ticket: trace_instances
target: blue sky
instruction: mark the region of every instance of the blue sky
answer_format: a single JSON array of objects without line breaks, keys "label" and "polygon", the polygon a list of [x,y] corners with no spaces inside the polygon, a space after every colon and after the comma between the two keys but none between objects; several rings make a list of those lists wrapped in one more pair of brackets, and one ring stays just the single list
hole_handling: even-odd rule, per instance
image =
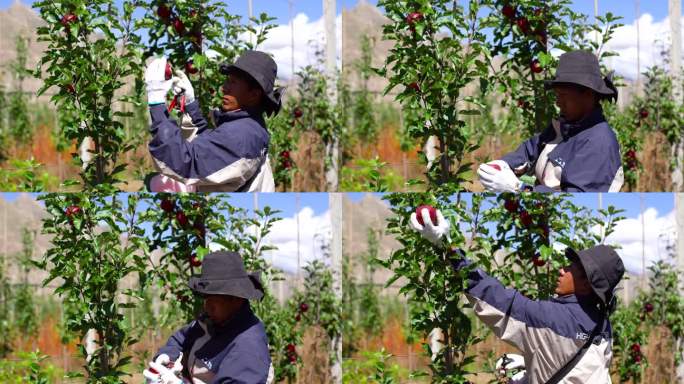
[{"label": "blue sky", "polygon": [[[287,23],[289,19],[288,0],[253,0],[254,14],[265,12],[276,18],[278,23]],[[633,1],[615,0],[599,0],[599,13],[611,12],[624,17],[624,21],[630,23],[635,19],[635,7]],[[322,14],[322,0],[293,0],[293,10],[295,14],[301,12],[305,13],[312,19],[318,19]],[[667,14],[667,1],[663,0],[641,1],[641,13],[651,13],[655,19],[663,19]],[[230,12],[240,15],[247,15],[248,11],[247,0],[227,1]],[[593,16],[594,2],[589,0],[575,0],[573,3],[576,10]],[[344,8],[352,8],[358,0],[337,0],[338,14]],[[8,7],[16,0],[0,0],[0,10]],[[23,0],[24,4],[30,5],[35,2]],[[377,4],[377,0],[366,0],[372,4]]]},{"label": "blue sky", "polygon": [[[617,30],[607,49],[615,52],[619,55],[608,60],[606,64],[610,69],[630,80],[636,79],[638,73],[642,73],[652,66],[662,63],[661,53],[663,45],[669,40],[670,28],[667,19],[667,0],[641,1],[639,25],[641,29],[640,60],[640,65],[637,69],[636,9],[633,1],[599,0],[599,14],[611,12],[624,18],[620,21],[626,25]],[[280,80],[288,80],[293,76],[292,65],[296,71],[308,65],[317,64],[316,45],[322,43],[324,39],[322,16],[322,0],[293,0],[292,14],[295,34],[294,47],[291,46],[290,12],[287,0],[253,0],[255,16],[263,11],[275,18],[276,28],[267,35],[267,40],[258,48],[273,55],[278,65],[278,72]],[[248,0],[227,1],[229,12],[245,17],[248,13]],[[573,5],[576,10],[593,17],[594,11],[594,0],[574,0]],[[338,18],[342,9],[354,7],[359,0],[337,0]],[[18,0],[0,0],[0,10],[7,8],[15,1],[21,1],[30,6],[34,1]],[[336,34],[339,60],[341,55],[341,29],[338,22]],[[377,0],[364,0],[372,4],[377,4]],[[560,50],[551,50],[555,54],[560,54]],[[458,0],[463,4],[468,3],[464,0]],[[115,2],[121,5],[121,0]]]}]

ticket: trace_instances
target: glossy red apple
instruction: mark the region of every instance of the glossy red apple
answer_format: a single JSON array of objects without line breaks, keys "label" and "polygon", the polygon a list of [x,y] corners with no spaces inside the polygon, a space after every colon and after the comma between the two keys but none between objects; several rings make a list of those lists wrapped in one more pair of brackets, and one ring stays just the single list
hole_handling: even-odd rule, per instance
[{"label": "glossy red apple", "polygon": [[544,260],[539,257],[539,255],[535,255],[533,258],[533,264],[538,267],[543,267],[546,263]]},{"label": "glossy red apple", "polygon": [[522,224],[526,227],[529,227],[532,223],[532,218],[530,214],[526,211],[522,211],[520,214],[520,220]]},{"label": "glossy red apple", "polygon": [[416,82],[411,82],[407,87],[415,91],[416,92],[420,92],[420,87],[418,83]]},{"label": "glossy red apple", "polygon": [[286,346],[287,351],[291,354],[294,354],[296,352],[296,348],[294,344],[291,343]]},{"label": "glossy red apple", "polygon": [[650,313],[653,312],[654,308],[654,306],[650,303],[646,303],[644,306],[644,310],[646,313]]},{"label": "glossy red apple", "polygon": [[186,72],[191,73],[189,74],[194,74],[198,73],[198,69],[194,66],[192,59],[185,64],[185,68]]},{"label": "glossy red apple", "polygon": [[188,222],[188,218],[187,217],[183,211],[179,211],[176,215],[176,219],[181,227],[183,227],[187,226]]},{"label": "glossy red apple", "polygon": [[61,19],[60,22],[63,26],[68,28],[70,24],[71,24],[77,21],[79,19],[78,18],[75,14],[71,13],[67,13],[69,14],[65,14]]},{"label": "glossy red apple", "polygon": [[411,12],[406,18],[406,20],[409,25],[410,26],[414,26],[416,22],[423,20],[423,14],[419,12]]},{"label": "glossy red apple", "polygon": [[428,210],[429,214],[429,216],[433,224],[433,225],[437,225],[437,217],[436,210],[434,207],[427,205],[420,205],[416,210],[416,216],[417,220],[421,225],[425,225],[422,215],[422,211],[426,209]]},{"label": "glossy red apple", "polygon": [[295,108],[293,113],[295,118],[297,119],[302,117],[303,115],[303,111],[298,107],[296,108]]},{"label": "glossy red apple", "polygon": [[540,73],[544,70],[543,69],[540,63],[537,59],[534,59],[530,64],[530,68],[533,73]]},{"label": "glossy red apple", "polygon": [[173,26],[176,32],[180,35],[181,35],[185,32],[185,28],[184,24],[182,20],[177,18],[173,22]]},{"label": "glossy red apple", "polygon": [[67,207],[65,211],[65,215],[68,217],[79,214],[81,212],[81,208],[79,206],[73,205],[68,207]]},{"label": "glossy red apple", "polygon": [[173,72],[171,65],[168,61],[167,61],[165,69],[165,78],[166,80],[170,80],[172,78]]},{"label": "glossy red apple", "polygon": [[190,258],[190,263],[192,267],[197,267],[201,266],[202,262],[202,261],[198,259],[196,255],[193,254]]},{"label": "glossy red apple", "polygon": [[301,303],[299,307],[300,311],[303,313],[307,312],[309,308],[308,304],[306,303]]},{"label": "glossy red apple", "polygon": [[298,322],[301,320],[301,315],[299,314],[298,313],[295,317],[295,321]]},{"label": "glossy red apple", "polygon": [[518,211],[519,205],[518,201],[514,199],[509,199],[511,200],[505,200],[504,204],[504,208],[510,213],[513,213]]},{"label": "glossy red apple", "polygon": [[166,22],[170,19],[171,11],[169,7],[165,4],[160,4],[157,10],[157,14],[160,18],[161,19]]},{"label": "glossy red apple", "polygon": [[516,20],[517,27],[518,26],[519,27],[522,33],[527,35],[530,31],[530,27],[529,20],[525,17],[521,17]]},{"label": "glossy red apple", "polygon": [[505,4],[502,9],[502,14],[509,19],[514,19],[516,14],[516,9],[512,6],[509,4]]},{"label": "glossy red apple", "polygon": [[175,205],[173,201],[169,199],[163,199],[160,204],[161,209],[166,212],[169,213],[173,211],[175,207]]},{"label": "glossy red apple", "polygon": [[280,155],[283,159],[289,159],[290,157],[290,155],[289,151],[282,151]]},{"label": "glossy red apple", "polygon": [[630,346],[630,351],[631,349],[632,353],[639,353],[641,352],[640,345],[637,343],[635,343]]},{"label": "glossy red apple", "polygon": [[646,108],[640,110],[640,116],[643,120],[644,119],[648,118],[649,114],[649,112]]}]

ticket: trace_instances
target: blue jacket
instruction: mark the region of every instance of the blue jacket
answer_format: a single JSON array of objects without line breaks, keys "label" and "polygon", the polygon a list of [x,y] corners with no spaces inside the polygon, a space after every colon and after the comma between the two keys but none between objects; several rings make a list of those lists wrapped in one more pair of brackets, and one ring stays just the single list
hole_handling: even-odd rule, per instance
[{"label": "blue jacket", "polygon": [[160,172],[185,184],[197,186],[201,191],[236,191],[245,189],[258,175],[267,158],[270,137],[262,114],[241,110],[229,112],[214,111],[213,118],[217,129],[209,129],[209,124],[201,112],[198,101],[194,101],[186,106],[186,112],[191,118],[194,132],[192,140],[187,140],[176,122],[170,118],[164,104],[150,106],[151,122],[150,131],[153,137],[149,145],[149,150]]},{"label": "blue jacket", "polygon": [[[527,298],[514,289],[507,289],[497,280],[480,269],[473,269],[468,275],[467,299],[474,305],[474,312],[494,333],[498,337],[519,349],[522,353],[525,360],[527,383],[534,384],[543,384],[548,380],[572,358],[585,342],[603,316],[599,309],[585,300],[579,300],[574,294],[548,300],[536,301]],[[606,320],[598,336],[577,364],[560,383],[610,383],[609,369],[612,356],[612,332],[609,321]],[[466,258],[454,263],[456,269],[464,268],[470,263]]]},{"label": "blue jacket", "polygon": [[575,123],[570,123],[562,119],[549,125],[543,132],[520,145],[515,151],[506,155],[502,159],[513,169],[521,169],[537,175],[537,184],[533,190],[547,192],[557,191],[572,192],[617,192],[622,185],[623,177],[619,144],[615,134],[604,118],[601,108],[597,108],[587,117]]},{"label": "blue jacket", "polygon": [[162,354],[167,354],[173,362],[179,357],[181,352],[188,356],[186,365],[192,375],[208,384],[267,384],[271,362],[267,337],[263,324],[253,313],[247,302],[227,324],[210,330],[205,318],[201,318],[192,322],[171,336],[165,345],[158,352],[155,358]]}]

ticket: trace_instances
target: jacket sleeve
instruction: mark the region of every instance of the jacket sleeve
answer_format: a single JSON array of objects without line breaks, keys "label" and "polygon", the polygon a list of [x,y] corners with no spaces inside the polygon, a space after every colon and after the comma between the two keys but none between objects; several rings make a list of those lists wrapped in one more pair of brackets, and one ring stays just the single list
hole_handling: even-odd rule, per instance
[{"label": "jacket sleeve", "polygon": [[535,136],[524,142],[513,152],[506,154],[500,159],[504,161],[513,169],[515,169],[535,162],[539,156],[538,146],[539,147],[540,134]]},{"label": "jacket sleeve", "polygon": [[[555,342],[555,340],[548,340],[549,336],[555,334],[554,330],[566,324],[555,323],[554,317],[565,311],[561,305],[546,301],[535,301],[526,297],[516,290],[506,288],[496,279],[488,275],[480,269],[474,269],[467,274],[469,282],[466,295],[470,303],[474,305],[473,311],[498,337],[527,354],[537,346]],[[454,264],[457,269],[464,267],[470,263],[466,258]],[[552,332],[539,332],[539,330],[547,329]]]},{"label": "jacket sleeve", "polygon": [[621,167],[621,158],[617,140],[609,129],[603,131],[577,144],[574,150],[574,156],[563,169],[561,180],[561,189],[565,192],[608,192],[615,179],[620,178],[622,174],[618,172]]},{"label": "jacket sleeve", "polygon": [[219,369],[210,384],[264,384],[267,382],[270,365],[270,358],[257,352],[258,348],[254,349],[250,348],[237,348],[230,351],[222,361]]},{"label": "jacket sleeve", "polygon": [[153,359],[154,361],[160,354],[167,354],[171,361],[175,361],[180,355],[183,349],[183,344],[188,336],[189,331],[193,323],[185,326],[176,332],[168,339],[166,344],[158,350],[156,354]]},{"label": "jacket sleeve", "polygon": [[[199,125],[203,127],[191,143],[184,139],[176,122],[170,119],[164,105],[151,106],[150,111],[152,118],[152,124],[150,130],[153,137],[149,144],[149,150],[157,167],[161,173],[188,185],[226,185],[226,190],[237,190],[249,180],[258,171],[262,161],[262,156],[246,129],[223,129],[219,128],[211,130],[206,129],[207,122],[201,115],[197,103],[191,103],[190,112],[194,123],[196,118]],[[250,151],[252,156],[248,155]]]}]

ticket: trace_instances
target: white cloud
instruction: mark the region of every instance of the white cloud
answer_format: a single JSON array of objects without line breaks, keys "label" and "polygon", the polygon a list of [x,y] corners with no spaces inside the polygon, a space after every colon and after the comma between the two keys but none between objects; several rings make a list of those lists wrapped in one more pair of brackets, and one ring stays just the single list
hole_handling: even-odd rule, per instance
[{"label": "white cloud", "polygon": [[[669,50],[671,43],[671,37],[669,17],[664,18],[662,21],[654,21],[652,14],[645,13],[638,19],[640,31],[640,73],[642,73],[649,67],[662,63],[661,51],[665,48]],[[637,71],[637,23],[636,19],[632,24],[628,24],[618,28],[606,48],[619,54],[619,56],[608,59],[608,65],[619,74],[629,79],[636,79]],[[682,30],[684,35],[684,23],[682,23]],[[682,46],[684,49],[684,41]]]},{"label": "white cloud", "polygon": [[310,261],[317,259],[322,259],[325,257],[320,245],[330,244],[331,236],[331,224],[329,210],[316,216],[310,207],[304,207],[294,216],[280,220],[274,224],[269,235],[265,239],[266,244],[276,246],[277,250],[266,252],[265,257],[276,267],[288,273],[296,273],[297,269],[297,215],[299,218],[299,243],[300,267],[304,266]]},{"label": "white cloud", "polygon": [[[313,21],[304,13],[298,13],[293,20],[294,32],[294,60],[295,72],[308,65],[313,65],[317,63],[316,50],[324,48],[325,40],[324,21],[323,17]],[[272,54],[278,66],[278,74],[280,79],[290,79],[292,75],[292,29],[290,24],[281,24],[268,32],[266,41],[260,45],[258,49]],[[336,45],[338,68],[340,64],[341,49],[342,45],[341,38],[341,15],[336,16]]]},{"label": "white cloud", "polygon": [[666,246],[676,239],[675,230],[675,210],[661,216],[655,208],[648,208],[643,212],[644,232],[642,237],[642,214],[635,218],[628,218],[617,223],[614,233],[607,238],[607,244],[622,246],[617,251],[621,257],[628,272],[635,274],[641,274],[642,268],[642,243],[647,268],[654,262],[668,257]]}]

